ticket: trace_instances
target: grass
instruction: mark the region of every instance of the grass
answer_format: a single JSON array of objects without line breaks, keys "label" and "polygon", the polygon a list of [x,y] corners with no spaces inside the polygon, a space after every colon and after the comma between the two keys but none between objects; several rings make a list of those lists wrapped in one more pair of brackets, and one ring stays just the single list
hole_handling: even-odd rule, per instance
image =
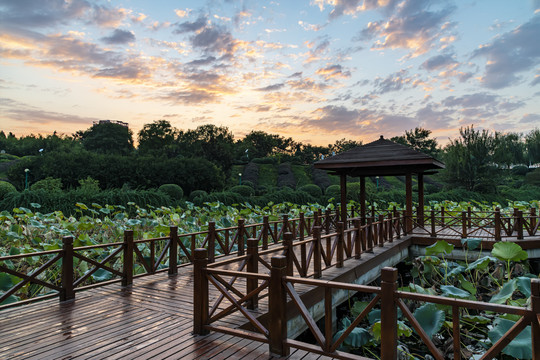
[{"label": "grass", "polygon": [[276,186],[277,182],[278,175],[277,168],[275,165],[269,164],[259,164],[259,176],[258,185],[261,186],[267,186],[272,187]]}]

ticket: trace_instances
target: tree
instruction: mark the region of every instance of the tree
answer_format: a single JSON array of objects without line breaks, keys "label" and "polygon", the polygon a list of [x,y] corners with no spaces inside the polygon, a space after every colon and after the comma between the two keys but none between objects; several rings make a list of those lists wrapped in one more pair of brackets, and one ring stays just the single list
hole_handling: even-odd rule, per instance
[{"label": "tree", "polygon": [[150,124],[145,124],[138,134],[138,138],[139,144],[138,149],[141,154],[166,155],[169,157],[174,157],[178,152],[178,147],[176,143],[176,139],[179,133],[179,130],[175,128],[166,120],[157,120]]},{"label": "tree", "polygon": [[486,130],[478,131],[472,127],[460,128],[460,132],[461,138],[453,140],[446,146],[444,157],[446,168],[444,172],[447,181],[454,186],[463,187],[471,191],[488,192],[494,190],[497,172],[493,165],[493,156],[495,140],[493,135]]},{"label": "tree", "polygon": [[336,141],[333,145],[331,144],[328,145],[330,152],[334,152],[337,154],[350,150],[354,148],[362,145],[361,141],[348,140],[344,138],[341,139]]},{"label": "tree", "polygon": [[526,135],[525,140],[526,144],[527,154],[529,164],[535,164],[540,163],[540,129],[533,129],[530,133]]},{"label": "tree", "polygon": [[82,141],[84,148],[89,151],[100,153],[126,155],[132,152],[134,148],[133,145],[132,131],[126,126],[109,120],[105,120],[95,124],[85,131],[78,131],[74,136]]},{"label": "tree", "polygon": [[238,145],[240,150],[245,152],[247,150],[250,158],[261,158],[266,157],[272,155],[280,143],[280,136],[275,134],[269,134],[263,131],[252,131],[247,135],[240,141]]},{"label": "tree", "polygon": [[234,157],[234,137],[227,127],[220,127],[210,124],[198,126],[195,130],[190,130],[184,133],[179,133],[178,140],[180,150],[184,156],[191,157],[201,157],[211,161],[226,172],[231,168]]},{"label": "tree", "polygon": [[493,161],[500,166],[504,166],[509,169],[511,165],[523,164],[526,162],[525,157],[525,145],[521,139],[521,135],[516,133],[510,133],[506,134],[495,132],[494,145]]},{"label": "tree", "polygon": [[436,157],[438,152],[437,145],[437,141],[434,139],[429,139],[430,133],[431,135],[431,130],[416,127],[414,130],[406,131],[404,135],[393,137],[390,140],[410,147],[433,157]]}]

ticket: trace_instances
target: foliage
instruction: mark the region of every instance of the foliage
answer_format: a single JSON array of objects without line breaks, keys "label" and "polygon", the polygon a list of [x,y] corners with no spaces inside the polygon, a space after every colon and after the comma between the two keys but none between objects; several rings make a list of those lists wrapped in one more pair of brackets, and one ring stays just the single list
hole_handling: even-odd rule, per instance
[{"label": "foliage", "polygon": [[296,182],[290,163],[283,163],[279,165],[278,170],[278,176],[277,183],[278,187],[289,187],[293,189],[297,188],[296,187]]},{"label": "foliage", "polygon": [[526,135],[525,142],[525,146],[527,150],[527,157],[530,164],[535,164],[540,163],[540,129],[537,128],[532,131]]},{"label": "foliage", "polygon": [[183,189],[178,185],[176,184],[163,184],[157,189],[160,191],[166,194],[172,199],[175,201],[178,201],[182,199],[184,195]]},{"label": "foliage", "polygon": [[237,185],[233,187],[232,187],[229,191],[240,194],[242,196],[245,198],[248,198],[254,195],[256,193],[255,192],[252,187],[245,185]]},{"label": "foliage", "polygon": [[145,124],[138,134],[138,140],[139,144],[138,149],[140,153],[145,155],[152,154],[156,156],[164,155],[170,157],[172,157],[178,154],[178,147],[176,143],[176,139],[179,133],[179,131],[171,125],[169,121],[165,120],[157,120],[152,123]]},{"label": "foliage", "polygon": [[244,168],[242,175],[242,178],[244,182],[246,181],[251,182],[255,187],[258,183],[259,177],[259,167],[256,163],[252,162],[249,162]]},{"label": "foliage", "polygon": [[305,192],[312,196],[313,198],[320,199],[322,196],[322,192],[321,188],[316,185],[312,184],[310,184],[302,186],[297,190]]},{"label": "foliage", "polygon": [[323,170],[319,169],[312,168],[312,180],[314,184],[320,187],[323,191],[327,189],[331,184],[331,182],[327,172]]},{"label": "foliage", "polygon": [[434,139],[428,139],[432,131],[422,128],[416,127],[414,130],[406,131],[404,135],[394,137],[389,140],[411,147],[416,150],[424,153],[433,157],[436,157],[438,153],[437,145],[437,141]]},{"label": "foliage", "polygon": [[532,171],[527,174],[526,175],[526,182],[529,184],[536,186],[540,186],[540,168],[538,168]]},{"label": "foliage", "polygon": [[44,190],[50,192],[60,192],[62,189],[62,182],[60,178],[47,177],[46,179],[40,180],[36,182],[30,186],[30,190],[34,191],[39,190]]},{"label": "foliage", "polygon": [[202,190],[195,190],[191,192],[189,196],[190,201],[194,202],[195,198],[199,197],[200,196],[205,196],[209,194],[206,191]]},{"label": "foliage", "polygon": [[87,176],[86,179],[82,179],[78,180],[80,187],[79,187],[81,191],[88,192],[95,192],[100,191],[99,182],[100,181],[96,180],[89,176]]},{"label": "foliage", "polygon": [[[532,347],[530,346],[531,340],[531,327],[527,326],[523,331],[514,338],[502,351],[503,354],[506,354],[519,359],[532,359],[533,356],[532,351]],[[499,318],[494,321],[493,328],[488,333],[489,338],[494,345],[515,323],[515,321]]]},{"label": "foliage", "polygon": [[84,131],[79,131],[76,133],[76,137],[81,140],[82,144],[86,150],[94,152],[109,154],[127,155],[133,151],[133,143],[132,132],[128,127],[121,124],[105,120],[95,124],[90,128]]},{"label": "foliage", "polygon": [[15,186],[8,182],[4,181],[0,181],[0,200],[4,198],[6,194],[7,194],[11,192],[15,192],[17,191],[15,187]]}]

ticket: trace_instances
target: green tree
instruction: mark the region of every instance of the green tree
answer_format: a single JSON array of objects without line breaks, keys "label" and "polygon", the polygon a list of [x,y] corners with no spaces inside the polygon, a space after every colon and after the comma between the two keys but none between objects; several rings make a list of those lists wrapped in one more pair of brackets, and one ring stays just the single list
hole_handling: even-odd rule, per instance
[{"label": "green tree", "polygon": [[329,148],[331,152],[335,152],[337,154],[350,150],[354,148],[362,145],[362,141],[347,140],[349,139],[341,138],[343,139],[338,140],[333,144],[329,144],[328,147]]},{"label": "green tree", "polygon": [[514,133],[508,133],[506,134],[495,132],[494,143],[493,161],[500,166],[508,168],[512,165],[522,164],[526,163],[525,156],[525,144],[522,140],[520,134]]},{"label": "green tree", "polygon": [[529,164],[535,164],[540,163],[540,129],[535,129],[526,135],[525,140],[528,160]]},{"label": "green tree", "polygon": [[273,134],[269,134],[263,131],[252,131],[248,134],[238,143],[238,147],[240,151],[244,152],[247,150],[250,158],[261,158],[266,157],[272,155],[279,144],[281,140],[279,135]]},{"label": "green tree", "polygon": [[457,187],[463,187],[468,190],[473,191],[486,192],[493,191],[495,187],[497,172],[493,165],[493,157],[495,140],[493,135],[487,130],[478,131],[471,127],[460,128],[460,138],[453,140],[445,147],[444,160],[446,167],[444,172],[444,176],[451,185]]},{"label": "green tree", "polygon": [[176,139],[179,133],[179,130],[172,126],[168,120],[157,120],[150,124],[145,124],[138,134],[138,140],[139,144],[138,149],[141,154],[166,155],[169,157],[174,157],[178,152],[178,147],[176,143]]},{"label": "green tree", "polygon": [[404,135],[393,137],[390,140],[410,147],[433,157],[436,157],[438,153],[438,149],[437,140],[429,138],[431,131],[417,126],[414,130],[407,130]]},{"label": "green tree", "polygon": [[126,155],[131,153],[134,149],[133,144],[132,132],[128,127],[121,124],[105,120],[95,124],[85,131],[78,131],[75,135],[76,138],[80,139],[85,149],[89,151],[100,153]]}]

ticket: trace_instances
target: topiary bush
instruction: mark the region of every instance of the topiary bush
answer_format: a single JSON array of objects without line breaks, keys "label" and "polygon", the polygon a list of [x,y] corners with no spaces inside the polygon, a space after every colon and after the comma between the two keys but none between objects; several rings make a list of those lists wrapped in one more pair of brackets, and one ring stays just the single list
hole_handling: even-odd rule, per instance
[{"label": "topiary bush", "polygon": [[309,184],[303,186],[298,189],[299,191],[303,191],[307,193],[311,196],[317,199],[319,199],[321,198],[323,193],[320,187],[314,184]]},{"label": "topiary bush", "polygon": [[179,201],[183,198],[184,194],[183,190],[179,185],[175,184],[162,184],[158,189],[158,191],[160,191],[168,195],[171,199],[175,201]]},{"label": "topiary bush", "polygon": [[291,164],[289,163],[283,163],[279,165],[278,170],[278,179],[277,181],[278,187],[289,187],[293,189],[295,189],[296,185],[296,181],[294,175],[292,171]]},{"label": "topiary bush", "polygon": [[11,192],[17,192],[15,186],[8,182],[4,181],[0,181],[0,199],[3,199],[5,196],[6,195]]},{"label": "topiary bush", "polygon": [[254,189],[251,187],[247,185],[237,185],[233,187],[232,187],[229,191],[240,194],[241,195],[246,198],[248,198],[254,195],[255,193]]},{"label": "topiary bush", "polygon": [[276,164],[278,163],[278,159],[274,157],[267,157],[263,158],[256,158],[252,159],[253,164],[254,163],[261,164]]},{"label": "topiary bush", "polygon": [[529,184],[533,185],[540,186],[540,168],[538,168],[526,174],[526,183]]},{"label": "topiary bush", "polygon": [[189,196],[189,200],[192,202],[194,202],[195,198],[202,196],[207,196],[208,194],[206,191],[202,190],[195,190],[191,192]]},{"label": "topiary bush", "polygon": [[325,195],[327,199],[333,198],[338,201],[340,200],[340,194],[341,194],[339,185],[331,185],[326,188]]},{"label": "topiary bush", "polygon": [[331,181],[326,171],[325,170],[317,169],[313,169],[312,172],[312,180],[314,184],[318,186],[323,190],[327,189],[331,184]]},{"label": "topiary bush", "polygon": [[62,189],[62,183],[61,179],[57,178],[47,177],[47,178],[40,180],[36,182],[32,185],[30,186],[30,190],[34,191],[39,190],[44,190],[50,192],[60,192]]},{"label": "topiary bush", "polygon": [[258,184],[259,172],[259,168],[257,164],[253,162],[249,162],[244,168],[242,178],[244,186],[245,184],[249,182],[253,184],[252,188],[253,186],[254,188]]}]

